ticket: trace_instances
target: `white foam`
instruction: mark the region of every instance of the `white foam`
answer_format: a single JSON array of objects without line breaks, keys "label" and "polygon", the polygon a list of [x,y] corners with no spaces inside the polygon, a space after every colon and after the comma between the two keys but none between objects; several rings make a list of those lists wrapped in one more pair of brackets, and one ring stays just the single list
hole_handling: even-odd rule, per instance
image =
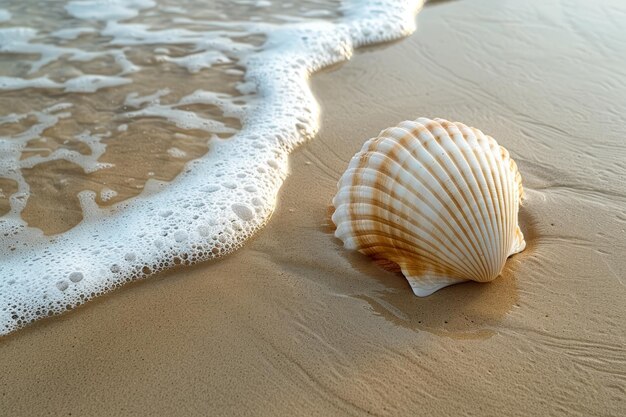
[{"label": "white foam", "polygon": [[194,73],[198,72],[203,69],[209,68],[215,64],[222,63],[228,63],[232,61],[229,58],[221,52],[209,50],[210,51],[204,51],[199,53],[177,58],[171,58],[166,56],[165,59],[175,63],[186,68],[189,72]]},{"label": "white foam", "polygon": [[10,20],[12,16],[12,15],[9,11],[4,9],[0,9],[0,22],[5,22]]},{"label": "white foam", "polygon": [[187,155],[188,154],[184,151],[180,149],[175,147],[172,147],[168,149],[167,152],[171,157],[176,158],[185,158]]},{"label": "white foam", "polygon": [[66,9],[69,14],[79,19],[104,21],[129,19],[137,16],[140,10],[156,6],[156,3],[152,0],[80,0],[78,1],[71,1],[66,5]]},{"label": "white foam", "polygon": [[123,85],[131,83],[131,79],[114,76],[90,75],[83,75],[68,80],[61,84],[66,92],[95,92],[101,89]]},{"label": "white foam", "polygon": [[[114,58],[116,62],[122,69],[118,75],[122,75],[136,71],[136,67],[126,58],[123,52],[119,50],[98,52],[87,51],[76,48],[58,46],[45,43],[37,43],[35,39],[39,33],[36,29],[21,27],[11,27],[9,28],[0,28],[0,53],[27,54],[38,55],[39,59],[31,62],[28,74],[32,74],[49,64],[59,60],[64,56],[71,61],[77,61],[86,62],[98,58],[110,56]],[[3,77],[5,80],[5,84],[0,86],[0,90],[14,89],[13,87],[17,81],[6,82],[9,77]],[[24,84],[21,88],[36,87],[36,86]],[[59,88],[61,87],[51,85],[51,88]],[[47,78],[43,77],[39,81],[41,82]],[[44,85],[37,88],[46,88]],[[24,78],[24,82],[29,81]]]},{"label": "white foam", "polygon": [[113,190],[108,188],[105,188],[101,190],[101,192],[100,197],[102,201],[106,202],[113,198],[117,196],[118,194],[117,192]]},{"label": "white foam", "polygon": [[[66,11],[80,19],[106,21],[101,34],[113,37],[109,45],[169,45],[188,43],[196,45],[198,57],[176,62],[192,71],[211,61],[210,49],[238,60],[246,68],[245,81],[237,88],[246,95],[255,92],[255,97],[236,97],[201,90],[185,97],[177,105],[161,104],[161,98],[169,92],[162,90],[148,96],[129,95],[125,103],[138,109],[124,115],[130,124],[134,118],[147,115],[166,119],[181,127],[233,133],[233,129],[194,113],[176,108],[182,104],[208,103],[241,120],[242,129],[228,140],[210,140],[210,152],[203,158],[190,162],[184,172],[168,186],[148,185],[141,196],[102,212],[95,204],[93,191],[79,194],[86,219],[68,232],[50,238],[27,226],[18,216],[28,187],[18,176],[20,147],[0,138],[0,175],[18,179],[20,190],[11,198],[12,212],[0,220],[0,333],[7,333],[39,318],[63,312],[126,282],[153,274],[180,262],[192,263],[224,255],[236,249],[265,224],[274,208],[277,193],[288,171],[288,155],[295,147],[314,136],[318,129],[319,108],[308,85],[308,76],[321,68],[349,58],[356,46],[403,37],[414,30],[414,17],[422,0],[353,0],[342,3],[343,17],[335,21],[301,20],[296,23],[276,24],[237,22],[214,26],[223,28],[208,33],[183,29],[152,30],[148,25],[121,23],[156,5],[150,0],[89,1],[70,1]],[[33,66],[40,68],[69,50],[70,57],[87,59],[85,51],[56,47],[46,49],[33,42],[36,31],[20,29],[15,33],[6,33],[4,45],[0,31],[0,48],[36,50],[44,54]],[[23,144],[67,114],[67,105],[60,105],[30,115],[39,121],[15,143]],[[0,88],[24,87],[68,88],[68,84],[41,77],[19,81],[5,76],[0,82]],[[78,158],[86,169],[97,169],[102,135],[86,132],[84,140],[92,149],[93,156]],[[114,78],[84,78],[73,82],[78,91],[95,91]],[[261,49],[232,39],[238,35],[264,34],[268,39]],[[256,2],[252,5],[265,8],[267,2]],[[114,197],[104,190],[101,199]],[[10,150],[2,160],[3,146]]]}]

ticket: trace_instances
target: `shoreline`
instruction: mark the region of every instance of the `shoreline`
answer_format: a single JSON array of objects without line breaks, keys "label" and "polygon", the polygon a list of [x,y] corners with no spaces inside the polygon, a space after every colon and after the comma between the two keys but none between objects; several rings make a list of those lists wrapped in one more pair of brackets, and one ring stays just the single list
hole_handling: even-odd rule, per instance
[{"label": "shoreline", "polygon": [[[9,171],[0,174],[17,182],[19,190],[10,197],[11,210],[0,224],[3,257],[0,274],[11,277],[0,285],[0,333],[8,333],[36,319],[64,312],[123,283],[168,269],[187,256],[194,263],[220,257],[240,248],[249,237],[264,226],[273,211],[278,192],[287,174],[289,152],[318,132],[319,109],[307,84],[312,72],[324,66],[347,59],[358,45],[403,37],[415,30],[415,15],[424,0],[359,2],[347,1],[340,18],[331,4],[321,8],[326,18],[294,23],[297,16],[318,3],[252,5],[252,9],[234,7],[230,15],[227,4],[212,25],[202,18],[205,30],[195,30],[193,21],[175,20],[176,12],[161,10],[162,17],[173,25],[144,27],[140,10],[152,8],[152,4],[135,4],[128,8],[134,23],[119,23],[116,15],[96,13],[106,26],[93,40],[93,45],[126,45],[115,53],[130,66],[128,47],[162,44],[188,45],[186,57],[161,57],[144,67],[154,77],[160,72],[170,75],[172,90],[152,91],[133,70],[140,89],[136,91],[132,80],[122,78],[126,89],[106,89],[94,96],[65,86],[79,102],[87,96],[97,103],[99,99],[117,110],[86,112],[80,122],[104,132],[74,137],[89,148],[84,159],[78,150],[57,150],[43,156],[23,157],[31,151],[23,152],[43,128],[79,122],[67,109],[84,107],[66,94],[67,103],[46,107],[42,120],[15,141],[5,141]],[[8,28],[9,53],[31,48],[47,50],[45,44],[28,46],[10,41],[22,31]],[[201,69],[193,84],[185,82],[167,67],[173,62],[182,71]],[[141,196],[101,209],[97,201],[116,194],[137,195]],[[181,159],[169,167],[170,176],[185,164],[185,169],[165,188],[159,180],[173,179],[154,167],[164,168],[167,163],[158,160]],[[184,139],[201,146],[195,151],[210,149],[203,157],[173,145]],[[212,20],[212,11],[195,2],[187,12]],[[51,232],[65,232],[51,236],[38,229],[34,218],[47,218]],[[82,13],[75,13],[69,8],[58,7],[56,14],[95,21]],[[123,187],[130,186],[132,193],[115,191],[117,180],[107,181],[107,174],[120,180]],[[57,98],[31,90],[33,99],[53,100]],[[127,157],[108,159],[115,148],[118,153],[131,150]],[[20,93],[19,105],[29,108],[28,95]],[[275,18],[288,24],[263,23],[263,14],[271,21]],[[19,116],[19,129],[28,127],[29,120]],[[59,58],[70,49],[55,49],[54,58]],[[233,129],[233,120],[242,120],[241,130]],[[58,133],[60,138],[72,136],[71,130]],[[108,124],[93,123],[90,114]],[[249,14],[258,9],[260,22]],[[50,19],[50,24],[64,24],[64,20]],[[128,164],[144,169],[127,171]],[[290,19],[284,5],[296,15]],[[203,79],[209,73],[214,74],[213,81]],[[162,123],[160,133],[151,129]],[[47,205],[39,197],[49,195]],[[71,148],[78,145],[62,139]],[[110,24],[116,24],[114,32],[108,30]],[[166,125],[175,126],[168,134]],[[52,81],[44,87],[57,87]],[[71,78],[80,83],[86,78]],[[70,163],[53,161],[67,159]]]},{"label": "shoreline", "polygon": [[[480,2],[441,2],[420,12],[417,32],[401,42],[360,49],[350,62],[314,74],[311,84],[322,109],[321,131],[316,138],[297,149],[290,157],[290,174],[280,191],[277,207],[268,224],[241,249],[216,261],[177,269],[120,288],[62,316],[43,320],[0,339],[0,364],[6,375],[0,382],[1,403],[11,415],[67,414],[80,415],[416,415],[558,415],[617,416],[625,407],[623,386],[626,374],[626,326],[623,253],[626,212],[621,208],[626,194],[623,135],[624,119],[609,123],[597,113],[608,114],[626,93],[626,87],[606,88],[607,81],[618,75],[625,58],[615,55],[590,82],[584,82],[592,43],[563,51],[548,41],[531,50],[535,39],[575,38],[577,26],[562,19],[554,5],[544,7],[552,26],[545,26],[531,4],[496,6],[497,0]],[[529,247],[507,261],[504,274],[489,284],[467,283],[448,287],[422,300],[414,296],[402,275],[381,269],[362,255],[345,250],[332,234],[328,210],[338,179],[363,142],[388,126],[423,115],[444,117],[478,127],[508,149],[519,166],[527,193],[519,219]],[[518,22],[534,18],[537,30],[525,38]],[[617,26],[609,26],[604,39],[607,48],[620,46],[608,37]],[[491,7],[496,23],[480,20]],[[588,103],[583,100],[599,90],[603,97]],[[559,54],[574,65],[558,67]]]}]

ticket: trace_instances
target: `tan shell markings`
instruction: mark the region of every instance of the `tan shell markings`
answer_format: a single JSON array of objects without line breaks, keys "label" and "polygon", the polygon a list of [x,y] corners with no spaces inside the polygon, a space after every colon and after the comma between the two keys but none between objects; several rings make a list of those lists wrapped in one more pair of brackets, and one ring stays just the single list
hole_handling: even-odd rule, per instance
[{"label": "tan shell markings", "polygon": [[479,130],[441,119],[422,119],[407,121],[381,132],[378,137],[368,140],[353,158],[338,184],[338,192],[333,201],[336,209],[332,219],[337,227],[335,234],[347,247],[377,258],[387,259],[398,264],[417,296],[426,296],[445,286],[468,280],[486,282],[495,279],[501,272],[507,257],[524,249],[525,243],[517,223],[519,206],[523,193],[520,173],[507,151]]}]

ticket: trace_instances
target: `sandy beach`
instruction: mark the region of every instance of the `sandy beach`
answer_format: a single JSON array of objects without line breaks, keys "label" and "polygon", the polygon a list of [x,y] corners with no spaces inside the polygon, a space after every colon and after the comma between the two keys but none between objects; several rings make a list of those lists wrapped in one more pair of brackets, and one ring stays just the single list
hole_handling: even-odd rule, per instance
[{"label": "sandy beach", "polygon": [[[486,0],[436,2],[419,13],[417,33],[399,42],[359,50],[350,62],[317,73],[310,82],[322,108],[322,130],[316,138],[291,155],[291,170],[269,224],[242,249],[218,261],[180,268],[124,287],[61,316],[41,321],[0,339],[0,415],[15,416],[63,415],[142,416],[218,415],[291,416],[377,415],[384,416],[617,416],[626,415],[626,141],[626,36],[621,26],[626,12],[617,0],[596,5]],[[415,298],[402,274],[381,269],[364,256],[346,251],[334,236],[330,214],[337,181],[362,143],[382,129],[419,116],[447,118],[478,127],[510,151],[521,171],[527,196],[519,217],[528,247],[507,262],[503,275],[490,284],[469,283],[448,287],[427,298]]]}]

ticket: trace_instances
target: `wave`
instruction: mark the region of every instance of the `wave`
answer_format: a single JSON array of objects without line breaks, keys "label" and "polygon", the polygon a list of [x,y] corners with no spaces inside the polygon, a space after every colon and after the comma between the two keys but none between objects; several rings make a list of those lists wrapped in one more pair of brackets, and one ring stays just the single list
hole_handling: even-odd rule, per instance
[{"label": "wave", "polygon": [[[278,191],[288,172],[288,155],[295,147],[316,136],[320,111],[308,84],[309,77],[321,68],[349,59],[356,47],[401,38],[415,31],[415,16],[423,0],[352,0],[341,2],[297,2],[284,7],[265,1],[224,2],[221,10],[189,10],[196,3],[147,0],[69,1],[60,13],[73,24],[41,30],[19,24],[28,21],[29,8],[0,10],[0,60],[7,54],[30,54],[29,68],[9,69],[0,79],[0,95],[30,89],[35,97],[42,97],[41,91],[51,92],[49,106],[0,116],[0,126],[30,120],[21,131],[0,137],[0,197],[3,178],[14,185],[6,212],[0,220],[0,334],[7,334],[35,320],[64,312],[129,281],[143,278],[178,264],[190,264],[222,256],[234,251],[267,222],[275,206]],[[114,165],[101,160],[111,136],[163,121],[175,126],[168,137],[183,138],[187,132],[204,137],[205,155],[183,161],[183,171],[170,182],[149,179],[133,199],[118,198],[118,192],[106,187],[78,192],[82,221],[62,233],[48,234],[24,220],[24,211],[33,189],[24,174],[38,165],[70,161],[86,172],[115,171]],[[82,106],[98,108],[115,99],[123,101],[123,110],[103,112],[102,121],[77,135],[86,151],[61,147],[41,153],[28,147],[58,122],[76,119]],[[198,89],[194,83],[206,81],[199,75],[218,67],[221,77],[231,77],[233,91],[219,91],[215,83]],[[63,75],[69,61],[81,63],[103,61],[102,70]],[[171,159],[182,158],[188,152],[173,145],[166,150]],[[217,110],[219,118],[196,111],[201,104]],[[165,83],[163,68],[185,69],[183,79],[175,69]],[[176,96],[173,90],[188,83],[192,91]],[[260,15],[246,11],[266,8],[270,11]],[[122,153],[133,147],[131,142],[121,145]],[[130,91],[144,85],[145,94]],[[153,61],[159,70],[150,69]]]}]

